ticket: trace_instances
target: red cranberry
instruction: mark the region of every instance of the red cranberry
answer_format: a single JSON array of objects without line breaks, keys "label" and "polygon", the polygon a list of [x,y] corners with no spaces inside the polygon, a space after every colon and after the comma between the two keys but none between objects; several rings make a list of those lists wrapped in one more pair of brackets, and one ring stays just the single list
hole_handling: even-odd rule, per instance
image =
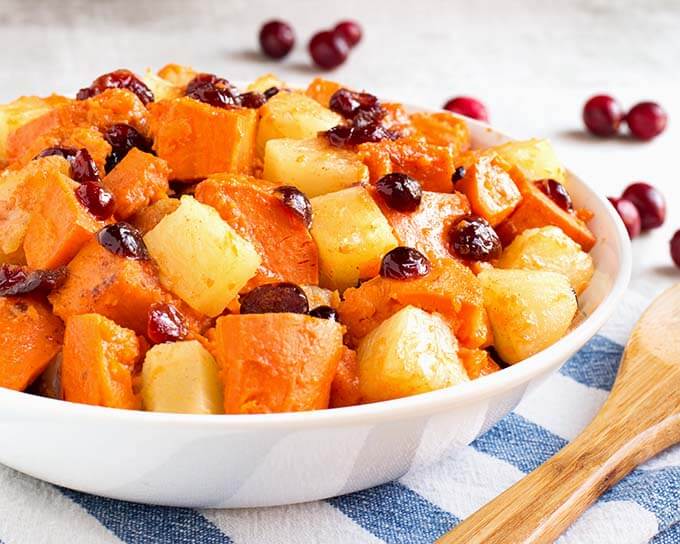
[{"label": "red cranberry", "polygon": [[133,260],[149,260],[149,254],[140,232],[134,227],[127,223],[121,222],[105,226],[97,234],[97,241],[105,248],[112,253]]},{"label": "red cranberry", "polygon": [[640,216],[642,229],[647,230],[660,227],[665,222],[666,210],[666,206],[665,199],[662,193],[651,185],[644,182],[637,182],[628,186],[621,196],[633,203],[638,210]]},{"label": "red cranberry", "polygon": [[383,257],[380,268],[380,276],[391,279],[404,280],[413,279],[427,275],[430,271],[430,263],[426,256],[414,248],[399,246],[390,251]]},{"label": "red cranberry", "polygon": [[670,250],[672,259],[676,266],[680,267],[680,230],[678,230],[671,239],[670,244]]},{"label": "red cranberry", "polygon": [[272,97],[279,93],[280,89],[276,87],[271,87],[266,90],[265,90],[263,94],[267,101],[268,100],[272,98]]},{"label": "red cranberry", "polygon": [[53,270],[39,270],[29,271],[19,266],[3,264],[0,267],[0,297],[14,296],[36,292],[48,292],[62,285],[66,277],[66,269],[63,267]]},{"label": "red cranberry", "polygon": [[333,111],[349,119],[353,118],[360,110],[369,111],[379,106],[377,97],[368,93],[363,93],[351,91],[347,89],[343,88],[335,92],[331,97],[329,103],[329,108]]},{"label": "red cranberry", "polygon": [[630,110],[626,116],[626,121],[633,136],[641,140],[651,140],[663,132],[666,127],[668,118],[666,112],[659,104],[652,102],[643,102],[636,105]]},{"label": "red cranberry", "polygon": [[94,182],[85,182],[78,187],[75,192],[77,200],[96,218],[100,220],[106,220],[112,216],[115,208],[115,202],[113,194],[98,183]]},{"label": "red cranberry", "polygon": [[150,152],[152,147],[152,142],[141,134],[133,127],[129,125],[121,123],[112,125],[105,130],[104,137],[111,146],[112,150],[106,161],[106,171],[109,172],[124,158],[131,149],[135,147],[145,152]]},{"label": "red cranberry", "polygon": [[317,318],[338,321],[337,311],[333,308],[326,305],[322,305],[310,310],[309,315]]},{"label": "red cranberry", "polygon": [[466,173],[466,168],[463,166],[459,166],[461,167],[456,168],[451,177],[451,180],[453,184],[454,184],[465,177]]},{"label": "red cranberry", "polygon": [[310,202],[306,195],[296,187],[292,186],[280,186],[274,190],[279,194],[284,205],[291,209],[295,213],[301,217],[306,227],[309,229],[312,223],[312,207]]},{"label": "red cranberry", "polygon": [[402,212],[412,212],[416,210],[420,204],[422,197],[422,188],[419,182],[405,174],[401,173],[390,173],[379,179],[376,184],[376,190],[390,208]]},{"label": "red cranberry", "polygon": [[79,100],[84,100],[102,93],[106,90],[112,88],[126,89],[134,93],[145,106],[154,101],[154,96],[151,90],[138,78],[130,70],[121,69],[103,75],[99,77],[88,87],[81,89],[77,94],[76,98]]},{"label": "red cranberry", "polygon": [[356,21],[346,20],[347,21],[342,21],[336,25],[333,31],[337,35],[344,39],[349,46],[349,47],[353,47],[361,41],[362,37],[362,28]]},{"label": "red cranberry", "polygon": [[620,198],[608,197],[608,199],[614,207],[621,218],[631,239],[633,239],[639,235],[641,231],[641,221],[639,211],[632,202],[624,198]]},{"label": "red cranberry", "polygon": [[313,36],[308,46],[310,54],[315,64],[319,67],[325,69],[333,69],[339,66],[346,60],[349,50],[349,46],[345,40],[338,35],[330,31],[322,31]]},{"label": "red cranberry", "polygon": [[210,105],[214,107],[218,107],[223,108],[236,105],[237,97],[236,89],[224,78],[220,78],[213,74],[199,74],[187,84],[186,92],[186,96]]},{"label": "red cranberry", "polygon": [[174,305],[167,303],[154,303],[150,308],[148,313],[147,332],[147,337],[152,343],[157,344],[182,340],[188,335],[188,329],[183,316]]},{"label": "red cranberry", "polygon": [[279,283],[265,284],[257,287],[240,297],[240,314],[267,313],[298,313],[305,314],[309,312],[308,300],[303,289],[292,283],[283,282]]},{"label": "red cranberry", "polygon": [[444,106],[444,109],[474,119],[485,122],[489,121],[488,113],[484,104],[475,98],[465,96],[461,96],[450,99]]},{"label": "red cranberry", "polygon": [[570,196],[562,184],[553,179],[543,179],[535,182],[541,191],[563,210],[569,212],[573,211],[573,204]]},{"label": "red cranberry", "polygon": [[295,41],[295,35],[293,29],[288,23],[278,20],[274,20],[268,22],[261,27],[259,38],[260,45],[264,54],[272,58],[277,59],[283,58],[290,52],[294,45]]},{"label": "red cranberry", "polygon": [[496,232],[483,217],[470,216],[461,219],[453,226],[449,232],[449,248],[452,253],[462,258],[483,261],[488,261],[500,257],[502,250],[501,242]]},{"label": "red cranberry", "polygon": [[237,103],[241,106],[247,108],[253,109],[257,109],[264,105],[267,101],[267,98],[264,94],[256,92],[247,92],[242,94],[237,97]]},{"label": "red cranberry", "polygon": [[624,113],[619,103],[613,97],[606,95],[597,95],[589,99],[584,105],[582,115],[584,123],[589,131],[595,135],[604,137],[611,136],[617,133],[624,117]]},{"label": "red cranberry", "polygon": [[37,158],[51,156],[59,156],[64,158],[70,163],[71,176],[74,180],[80,183],[89,182],[96,182],[100,180],[99,172],[97,167],[88,150],[84,148],[78,149],[63,147],[52,147],[44,150],[35,157]]}]

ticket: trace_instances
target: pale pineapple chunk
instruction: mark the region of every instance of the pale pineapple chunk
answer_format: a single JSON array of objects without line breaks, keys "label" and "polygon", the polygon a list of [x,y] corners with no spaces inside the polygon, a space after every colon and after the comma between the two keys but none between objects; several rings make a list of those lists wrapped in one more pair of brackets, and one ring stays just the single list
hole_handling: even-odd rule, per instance
[{"label": "pale pineapple chunk", "polygon": [[531,139],[524,141],[515,141],[490,148],[507,161],[519,168],[529,181],[534,181],[544,179],[553,179],[565,185],[565,170],[558,159],[549,140],[545,139]]},{"label": "pale pineapple chunk", "polygon": [[255,274],[261,260],[252,244],[244,239],[226,223],[212,207],[198,202],[192,197],[183,195],[178,209],[165,217],[143,237],[150,254],[159,266],[160,279],[163,286],[177,295],[193,308],[211,317],[221,314],[228,304]]},{"label": "pale pineapple chunk", "polygon": [[556,226],[546,226],[546,227],[527,229],[515,238],[511,244],[505,249],[497,264],[498,268],[513,269],[542,270],[562,273],[568,278],[573,289],[578,295],[586,288],[594,272],[593,260],[590,255],[582,251],[581,247]]},{"label": "pale pineapple chunk", "polygon": [[361,397],[363,402],[373,402],[398,398],[452,386],[470,380],[458,355],[458,343],[450,328],[440,316],[426,312],[413,306],[407,306],[380,324],[359,343],[357,353]]},{"label": "pale pineapple chunk", "polygon": [[287,139],[276,139],[268,141],[265,148],[263,176],[265,180],[296,186],[308,196],[312,197],[340,190],[364,181],[368,181],[369,175],[368,168],[353,152],[332,147],[321,138],[305,140]]},{"label": "pale pineapple chunk", "polygon": [[263,93],[269,89],[273,87],[280,89],[285,88],[286,84],[281,80],[273,73],[267,73],[260,76],[247,86],[247,91],[252,92],[256,92]]},{"label": "pale pineapple chunk", "polygon": [[199,414],[215,414],[224,412],[222,387],[217,363],[210,353],[196,340],[180,342],[159,344],[150,349],[146,355],[142,372],[142,396],[144,409],[148,411]]},{"label": "pale pineapple chunk", "polygon": [[495,349],[504,361],[511,364],[517,363],[546,348],[561,338],[568,330],[577,311],[576,297],[565,275],[546,271],[492,269],[482,271],[478,276],[483,288],[484,302],[493,332]]},{"label": "pale pineapple chunk", "polygon": [[321,285],[330,289],[342,290],[356,285],[359,280],[375,276],[378,272],[381,260],[385,253],[396,247],[398,243],[387,220],[366,189],[360,185],[340,191],[319,196],[311,200],[313,212],[311,234],[317,244],[319,253]]},{"label": "pale pineapple chunk", "polygon": [[171,82],[161,77],[154,73],[149,69],[147,69],[143,78],[143,82],[147,85],[154,95],[155,102],[162,100],[167,99],[177,98],[184,95],[185,87]]},{"label": "pale pineapple chunk", "polygon": [[327,130],[341,123],[342,119],[339,115],[322,106],[313,99],[303,94],[292,92],[282,91],[271,98],[260,110],[260,120],[257,137],[257,149],[260,156],[264,153],[265,145],[269,140],[281,138],[306,139],[316,137],[319,132]]}]

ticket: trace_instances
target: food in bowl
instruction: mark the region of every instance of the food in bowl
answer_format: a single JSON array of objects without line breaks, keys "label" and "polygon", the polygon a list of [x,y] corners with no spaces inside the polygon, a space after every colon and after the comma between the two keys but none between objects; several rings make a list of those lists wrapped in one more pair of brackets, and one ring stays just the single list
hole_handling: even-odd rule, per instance
[{"label": "food in bowl", "polygon": [[101,76],[71,99],[24,97],[0,108],[0,342],[0,386],[73,402],[116,408],[196,414],[285,412],[325,409],[393,399],[457,385],[519,363],[565,336],[578,312],[577,297],[590,283],[594,265],[589,253],[596,240],[587,224],[591,212],[573,207],[563,169],[548,140],[530,140],[473,150],[466,120],[448,112],[420,113],[323,79],[314,79],[306,89],[293,89],[270,74],[262,76],[241,93],[225,79],[175,64],[141,78],[124,69]]}]

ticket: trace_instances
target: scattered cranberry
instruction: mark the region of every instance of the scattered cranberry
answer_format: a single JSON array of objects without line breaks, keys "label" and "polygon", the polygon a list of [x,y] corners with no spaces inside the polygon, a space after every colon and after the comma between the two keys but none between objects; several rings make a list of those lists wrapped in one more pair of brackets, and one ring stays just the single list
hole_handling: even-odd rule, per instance
[{"label": "scattered cranberry", "polygon": [[534,182],[541,191],[563,210],[569,212],[573,211],[573,204],[570,196],[562,184],[553,179],[545,179]]},{"label": "scattered cranberry", "polygon": [[620,198],[608,197],[608,199],[614,207],[622,220],[631,240],[638,236],[641,231],[641,221],[639,212],[635,205],[630,201],[624,198]]},{"label": "scattered cranberry", "polygon": [[338,321],[337,311],[333,308],[326,305],[322,305],[310,310],[309,315],[317,318]]},{"label": "scattered cranberry", "polygon": [[186,92],[186,96],[213,106],[223,108],[236,105],[237,99],[237,91],[226,79],[220,78],[213,74],[199,74],[187,84]]},{"label": "scattered cranberry", "polygon": [[500,257],[502,250],[501,242],[497,234],[490,224],[483,218],[474,216],[470,216],[461,219],[453,226],[449,232],[449,247],[450,251],[459,257],[481,261],[488,261]]},{"label": "scattered cranberry", "polygon": [[349,46],[345,39],[330,31],[322,31],[313,36],[308,46],[310,54],[315,64],[319,67],[327,70],[336,68],[342,64],[346,59],[349,51]]},{"label": "scattered cranberry", "polygon": [[676,266],[680,267],[680,230],[678,230],[671,239],[670,244],[670,250],[672,259]]},{"label": "scattered cranberry", "polygon": [[274,96],[279,93],[280,89],[276,87],[271,87],[264,91],[264,95],[267,100],[271,99]]},{"label": "scattered cranberry", "polygon": [[65,281],[66,275],[66,269],[63,267],[52,270],[39,270],[29,271],[19,266],[4,264],[0,266],[0,297],[14,296],[36,292],[48,292],[60,286]]},{"label": "scattered cranberry", "polygon": [[109,172],[123,159],[132,148],[137,148],[145,152],[150,152],[152,147],[152,142],[140,133],[133,127],[127,124],[120,123],[112,125],[105,130],[104,137],[111,146],[112,150],[106,161],[106,171]]},{"label": "scattered cranberry", "polygon": [[237,103],[241,106],[247,108],[253,109],[257,109],[264,105],[267,101],[267,98],[264,94],[256,92],[247,92],[242,94],[237,97]]},{"label": "scattered cranberry", "polygon": [[341,88],[332,95],[329,101],[329,108],[333,111],[341,115],[346,118],[350,119],[354,117],[361,111],[369,111],[380,106],[377,97],[371,94],[356,92],[343,88]]},{"label": "scattered cranberry", "polygon": [[147,332],[147,336],[150,341],[155,344],[182,340],[187,336],[188,330],[183,316],[173,304],[165,303],[154,303],[150,308],[148,313]]},{"label": "scattered cranberry", "polygon": [[274,189],[281,197],[283,204],[289,208],[295,213],[301,217],[306,227],[309,229],[312,223],[312,207],[310,202],[306,195],[296,187],[292,186],[281,186]]},{"label": "scattered cranberry", "polygon": [[240,314],[267,313],[296,313],[305,314],[309,312],[308,300],[303,289],[292,283],[283,282],[279,283],[265,284],[257,287],[240,297]]},{"label": "scattered cranberry", "polygon": [[488,113],[483,103],[472,97],[461,96],[450,99],[444,106],[444,109],[474,119],[485,122],[489,121]]},{"label": "scattered cranberry", "polygon": [[647,230],[660,227],[665,222],[666,210],[665,198],[659,190],[644,182],[637,182],[628,186],[621,196],[633,203],[638,210],[640,217],[642,230]]},{"label": "scattered cranberry", "polygon": [[336,147],[344,147],[357,145],[369,142],[378,142],[387,139],[396,139],[399,135],[385,128],[379,121],[368,124],[364,124],[358,125],[355,123],[349,126],[343,125],[339,125],[325,132],[326,137],[329,143]]},{"label": "scattered cranberry", "polygon": [[414,248],[399,246],[390,251],[383,257],[380,268],[380,276],[387,278],[401,280],[408,280],[413,279],[427,275],[430,271],[430,263],[426,256]]},{"label": "scattered cranberry", "polygon": [[260,45],[264,54],[275,59],[280,59],[286,56],[290,52],[294,45],[295,41],[295,35],[293,29],[288,23],[278,20],[274,20],[268,22],[261,27],[259,38]]},{"label": "scattered cranberry", "polygon": [[651,140],[660,134],[665,130],[668,118],[666,113],[660,105],[654,102],[641,102],[633,107],[626,116],[626,121],[632,135],[641,140]]},{"label": "scattered cranberry", "polygon": [[84,148],[78,149],[63,147],[52,147],[44,150],[35,157],[38,158],[52,156],[60,156],[67,160],[70,164],[71,176],[77,182],[82,183],[90,181],[95,182],[99,181],[100,177],[98,169],[88,150]]},{"label": "scattered cranberry", "polygon": [[154,101],[154,96],[151,90],[138,78],[130,70],[121,69],[103,75],[99,77],[88,87],[81,89],[75,97],[79,100],[84,100],[100,94],[106,90],[112,88],[126,89],[134,93],[145,106]]},{"label": "scattered cranberry", "polygon": [[78,200],[94,217],[100,220],[105,220],[112,217],[115,207],[114,195],[97,182],[85,182],[76,189],[75,193]]},{"label": "scattered cranberry", "polygon": [[113,254],[134,260],[147,260],[150,258],[141,234],[136,228],[127,223],[120,222],[114,224],[108,225],[101,229],[97,234],[97,239],[100,244]]},{"label": "scattered cranberry", "polygon": [[611,136],[617,133],[624,117],[624,113],[619,103],[613,97],[606,95],[597,95],[589,99],[584,105],[582,115],[584,123],[589,131],[595,135],[603,137]]},{"label": "scattered cranberry", "polygon": [[453,184],[454,184],[465,177],[466,172],[466,168],[463,166],[459,166],[461,167],[456,168],[451,177],[451,180]]},{"label": "scattered cranberry", "polygon": [[416,210],[420,204],[422,197],[422,188],[419,182],[405,174],[401,173],[390,173],[379,179],[376,184],[376,190],[390,208],[402,212],[412,212]]},{"label": "scattered cranberry", "polygon": [[349,46],[351,48],[358,44],[362,38],[362,28],[356,21],[346,20],[347,21],[342,21],[336,25],[333,31],[334,33],[344,39]]}]

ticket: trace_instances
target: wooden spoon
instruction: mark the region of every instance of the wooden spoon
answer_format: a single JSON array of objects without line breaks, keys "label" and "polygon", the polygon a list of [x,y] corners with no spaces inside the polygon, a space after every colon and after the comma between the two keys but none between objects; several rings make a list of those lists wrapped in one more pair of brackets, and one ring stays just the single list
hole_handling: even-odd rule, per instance
[{"label": "wooden spoon", "polygon": [[602,494],[636,467],[659,452],[680,441],[680,285],[676,285],[659,296],[645,312],[635,327],[623,355],[623,359],[611,394],[594,420],[578,437],[545,463],[479,510],[437,541],[441,544],[509,544],[553,542],[570,524]]}]

